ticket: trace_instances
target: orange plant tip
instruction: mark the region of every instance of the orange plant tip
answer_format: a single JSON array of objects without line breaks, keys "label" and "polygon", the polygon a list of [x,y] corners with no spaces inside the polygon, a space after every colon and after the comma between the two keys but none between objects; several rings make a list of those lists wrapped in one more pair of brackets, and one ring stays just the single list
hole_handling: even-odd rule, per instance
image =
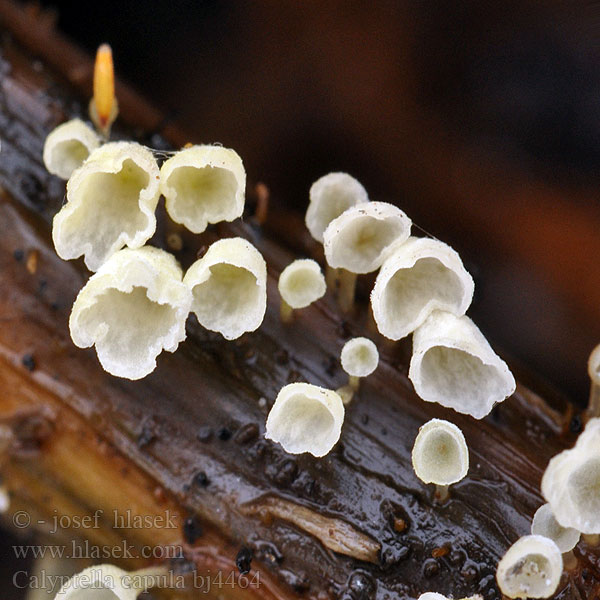
[{"label": "orange plant tip", "polygon": [[96,120],[96,124],[100,130],[107,131],[116,117],[117,106],[116,104],[114,84],[114,68],[111,47],[107,44],[101,44],[97,51],[94,69],[93,90],[93,103]]}]

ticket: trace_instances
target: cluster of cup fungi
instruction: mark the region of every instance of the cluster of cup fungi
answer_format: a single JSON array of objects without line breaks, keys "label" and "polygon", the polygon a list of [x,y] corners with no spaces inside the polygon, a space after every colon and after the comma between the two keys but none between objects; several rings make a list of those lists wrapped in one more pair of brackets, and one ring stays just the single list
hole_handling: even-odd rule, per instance
[{"label": "cluster of cup fungi", "polygon": [[[67,201],[53,220],[53,238],[57,254],[64,259],[82,257],[93,274],[75,299],[69,323],[72,339],[78,347],[94,346],[103,369],[116,376],[137,380],[152,372],[161,350],[174,351],[185,337],[185,321],[192,310],[201,325],[231,341],[260,327],[266,311],[266,263],[258,250],[244,238],[219,239],[184,273],[171,253],[146,245],[156,228],[155,208],[162,193],[169,218],[195,233],[202,233],[209,223],[234,220],[243,214],[246,176],[241,159],[233,150],[211,145],[185,147],[159,166],[152,151],[134,142],[106,142],[116,111],[111,51],[104,45],[98,51],[90,113],[96,131],[77,118],[61,125],[47,136],[43,161],[50,172],[67,180]],[[495,353],[477,326],[465,314],[473,297],[474,283],[455,250],[439,240],[411,236],[411,219],[395,205],[370,200],[362,184],[346,173],[329,173],[311,185],[305,223],[312,236],[324,246],[327,267],[325,276],[316,260],[297,259],[283,270],[278,281],[282,322],[293,323],[293,314],[319,300],[335,283],[341,311],[352,307],[357,275],[379,271],[369,300],[378,331],[389,340],[399,340],[412,333],[413,351],[408,374],[419,397],[480,420],[515,391],[515,381],[505,362]],[[542,481],[542,494],[548,502],[535,513],[531,534],[518,539],[498,564],[497,583],[507,598],[549,598],[557,589],[564,567],[568,568],[581,532],[591,537],[600,535],[600,419],[591,419],[574,447],[552,458]],[[363,337],[349,340],[341,351],[341,366],[348,375],[348,384],[335,391],[307,383],[292,383],[281,388],[267,418],[265,435],[293,455],[308,452],[319,458],[329,453],[341,436],[346,404],[359,392],[360,380],[376,370],[379,358],[375,343]],[[450,486],[467,476],[470,454],[462,431],[450,421],[433,419],[421,426],[412,451],[413,471],[423,483],[434,484],[437,502],[447,501]],[[114,575],[112,592],[121,600],[134,599],[148,584],[126,588],[120,583],[127,574],[107,564],[101,567]],[[600,415],[600,347],[589,360],[593,386],[590,410]],[[64,600],[83,590],[69,582],[56,596]],[[444,600],[442,595],[427,591],[419,600]]]}]

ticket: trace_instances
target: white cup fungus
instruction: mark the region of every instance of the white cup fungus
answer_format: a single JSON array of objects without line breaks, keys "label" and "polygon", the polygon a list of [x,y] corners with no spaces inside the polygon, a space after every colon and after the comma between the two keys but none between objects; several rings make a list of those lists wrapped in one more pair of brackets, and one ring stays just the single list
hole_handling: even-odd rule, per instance
[{"label": "white cup fungus", "polygon": [[76,346],[83,348],[95,345],[98,358],[103,368],[113,375],[133,380],[145,377],[156,368],[156,359],[163,349],[173,353],[185,336],[185,322],[192,303],[192,296],[188,288],[182,282],[182,271],[173,256],[157,248],[145,247],[137,250],[124,249],[114,254],[88,281],[79,293],[74,303],[69,322],[71,336]]},{"label": "white cup fungus", "polygon": [[316,457],[322,457],[329,453],[339,439],[344,418],[344,405],[339,395],[334,391],[306,383],[291,383],[281,389],[267,419],[265,437],[279,443],[289,454],[299,454],[307,452]]},{"label": "white cup fungus", "polygon": [[561,526],[555,518],[551,507],[548,503],[541,506],[534,515],[531,527],[531,533],[534,535],[540,535],[550,539],[555,542],[560,551],[564,554],[570,552],[578,544],[580,537],[580,532],[574,528]]},{"label": "white cup fungus", "polygon": [[256,330],[262,323],[266,309],[266,264],[260,252],[247,240],[240,238],[228,238],[217,241],[210,246],[205,255],[190,267],[184,277],[184,282],[192,292],[193,296],[192,310],[196,315],[200,324],[207,329],[221,334],[226,339],[230,340],[238,338],[244,333]]},{"label": "white cup fungus", "polygon": [[353,206],[329,223],[323,235],[324,247],[327,262],[331,268],[342,268],[352,273],[359,274],[369,273],[380,268],[390,248],[401,244],[407,240],[410,234],[411,221],[406,214],[394,205],[382,202],[368,202]]},{"label": "white cup fungus", "polygon": [[61,587],[54,600],[136,600],[141,593],[153,587],[160,586],[163,582],[167,585],[167,570],[163,567],[152,567],[131,572],[125,571],[113,565],[104,564],[90,567],[73,576]]},{"label": "white cup fungus", "polygon": [[[433,592],[426,592],[419,596],[418,600],[453,600],[441,594]],[[465,598],[460,599],[462,600],[483,600],[482,596],[478,594]]]},{"label": "white cup fungus", "polygon": [[234,150],[215,145],[197,145],[179,151],[162,165],[160,188],[166,200],[166,210],[173,221],[183,225],[193,233],[202,233],[208,225],[224,221],[232,221],[241,216],[244,209],[245,197],[246,175],[242,160]]},{"label": "white cup fungus", "polygon": [[311,259],[298,259],[289,264],[281,273],[278,282],[278,289],[282,299],[281,310],[282,320],[286,322],[290,320],[294,309],[305,308],[325,295],[326,289],[326,284],[324,276],[318,263]]},{"label": "white cup fungus", "polygon": [[432,483],[436,485],[436,495],[439,500],[445,500],[448,495],[448,486],[462,480],[467,474],[469,466],[469,457],[468,448],[462,431],[454,423],[439,419],[432,419],[421,427],[414,443],[411,456],[414,472],[420,480],[427,484]]},{"label": "white cup fungus", "polygon": [[125,246],[139,249],[153,234],[156,227],[155,211],[159,196],[159,172],[157,164],[151,152],[137,143],[123,142],[113,142],[104,145],[93,151],[83,165],[73,173],[67,184],[67,202],[54,218],[52,235],[57,254],[66,261],[83,255],[86,266],[95,272],[112,254]]},{"label": "white cup fungus", "polygon": [[349,376],[349,386],[355,390],[358,390],[360,378],[368,376],[377,368],[379,361],[379,354],[376,346],[370,339],[363,337],[356,337],[347,341],[343,347],[341,353],[341,364],[343,369]]},{"label": "white cup fungus", "polygon": [[585,534],[600,534],[600,419],[596,418],[589,421],[572,449],[563,451],[551,459],[542,479],[541,490],[545,499],[550,505],[556,521],[563,527],[573,528]]},{"label": "white cup fungus", "polygon": [[46,138],[43,151],[43,160],[47,170],[51,173],[63,179],[67,180],[77,168],[81,166],[90,154],[94,150],[101,144],[98,135],[89,126],[79,119],[73,119],[56,127]]},{"label": "white cup fungus", "polygon": [[465,269],[458,254],[446,244],[432,239],[411,237],[403,244],[394,248],[383,264],[371,294],[371,303],[376,324],[381,334],[393,340],[401,339],[416,329],[435,310],[445,310],[458,316],[464,314],[472,301],[474,286],[473,279]]},{"label": "white cup fungus", "polygon": [[588,373],[590,380],[590,395],[588,407],[586,413],[588,417],[600,417],[600,345],[597,345],[590,355],[588,362]]},{"label": "white cup fungus", "polygon": [[563,569],[563,562],[560,550],[553,541],[545,537],[537,535],[523,536],[512,545],[498,564],[496,578],[501,591],[505,596],[512,599],[521,598],[548,598],[554,594],[559,584]]},{"label": "white cup fungus", "polygon": [[322,243],[324,231],[331,222],[352,206],[363,203],[368,202],[368,195],[363,186],[354,178],[346,173],[334,172],[323,176],[313,183],[310,189],[309,196],[310,200],[305,219],[308,230],[314,239]]},{"label": "white cup fungus", "polygon": [[466,316],[458,317],[443,311],[435,311],[413,334],[413,353],[410,364],[409,375],[417,394],[425,401],[438,403],[444,406],[480,419],[489,414],[495,404],[503,401],[515,391],[516,384],[513,376],[506,364],[493,350],[483,335],[473,322]]}]

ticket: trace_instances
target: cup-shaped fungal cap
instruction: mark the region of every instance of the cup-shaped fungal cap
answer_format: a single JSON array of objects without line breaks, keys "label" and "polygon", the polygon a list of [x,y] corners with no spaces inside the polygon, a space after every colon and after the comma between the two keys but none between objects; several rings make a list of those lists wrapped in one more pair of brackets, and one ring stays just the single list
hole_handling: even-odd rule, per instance
[{"label": "cup-shaped fungal cap", "polygon": [[76,346],[84,348],[94,345],[102,367],[113,375],[133,380],[143,378],[155,369],[157,357],[163,349],[173,353],[185,336],[185,322],[192,303],[192,295],[182,281],[182,271],[173,256],[166,252],[152,247],[146,247],[136,250],[124,249],[114,254],[88,281],[79,293],[74,303],[69,322],[71,335]]},{"label": "cup-shaped fungal cap", "polygon": [[377,368],[379,361],[379,354],[376,345],[370,340],[364,337],[357,337],[349,340],[343,347],[341,353],[341,365],[345,372],[351,376],[356,377],[365,377],[371,374]]},{"label": "cup-shaped fungal cap", "polygon": [[512,599],[521,598],[547,598],[553,595],[559,584],[563,568],[563,562],[560,550],[552,540],[538,535],[529,535],[521,538],[511,546],[499,563],[497,568],[496,577],[501,592],[507,597]]},{"label": "cup-shaped fungal cap", "polygon": [[323,234],[328,225],[350,207],[369,201],[368,196],[363,186],[354,178],[346,173],[334,172],[326,175],[314,182],[310,189],[309,196],[310,200],[305,219],[308,230],[314,239],[323,243]]},{"label": "cup-shaped fungal cap", "polygon": [[516,384],[513,376],[506,364],[493,350],[476,325],[466,316],[458,317],[444,311],[435,311],[415,332],[413,338],[413,353],[410,364],[409,375],[417,394],[426,402],[434,402],[480,419],[488,414],[496,403],[503,401],[515,391]]},{"label": "cup-shaped fungal cap", "polygon": [[344,407],[341,397],[334,391],[306,383],[294,383],[285,386],[281,389],[267,419],[265,437],[279,443],[289,454],[299,454],[308,452],[317,457],[321,457],[329,453],[339,439],[344,418]]},{"label": "cup-shaped fungal cap", "polygon": [[469,459],[468,448],[463,433],[457,426],[450,422],[438,419],[432,419],[421,427],[415,440],[412,452],[412,462],[415,473],[419,479],[425,483],[433,483],[440,486],[446,486],[458,482],[466,476],[469,466]]},{"label": "cup-shaped fungal cap", "polygon": [[600,386],[600,344],[595,347],[590,356],[588,360],[588,372],[592,385]]},{"label": "cup-shaped fungal cap", "polygon": [[94,150],[100,145],[100,140],[96,133],[80,119],[74,119],[58,126],[46,138],[43,151],[43,160],[47,170],[51,173],[63,179],[68,179],[75,170],[83,164],[90,154]]},{"label": "cup-shaped fungal cap", "polygon": [[281,272],[278,283],[278,287],[281,297],[291,308],[296,309],[305,308],[325,295],[326,289],[326,281],[318,263],[311,259],[300,259],[294,261],[290,264]]},{"label": "cup-shaped fungal cap", "polygon": [[600,419],[596,418],[589,421],[572,449],[564,451],[551,459],[542,479],[541,493],[550,505],[555,518],[561,526],[573,528],[585,534],[600,534]]},{"label": "cup-shaped fungal cap", "polygon": [[532,521],[531,530],[531,534],[538,535],[551,539],[555,543],[563,554],[573,549],[579,541],[580,537],[580,532],[574,528],[562,527],[556,520],[552,511],[550,504],[544,504],[535,513]]},{"label": "cup-shaped fungal cap", "polygon": [[368,202],[351,207],[330,223],[323,234],[324,247],[327,263],[334,268],[342,268],[354,273],[369,273],[380,268],[390,248],[401,245],[410,237],[411,221],[406,214],[394,205],[382,202]]},{"label": "cup-shaped fungal cap", "polygon": [[144,591],[160,582],[160,576],[149,572],[139,571],[129,573],[113,565],[104,564],[90,567],[73,576],[61,587],[56,596],[56,600],[135,600]]},{"label": "cup-shaped fungal cap", "polygon": [[247,240],[240,238],[228,238],[217,241],[210,246],[205,255],[190,267],[184,277],[184,282],[192,292],[193,296],[192,310],[196,315],[200,324],[208,330],[218,332],[226,339],[230,340],[238,338],[244,333],[256,330],[262,323],[266,309],[266,264],[260,252]]},{"label": "cup-shaped fungal cap", "polygon": [[83,165],[73,173],[67,184],[67,202],[54,218],[52,235],[57,254],[65,260],[77,258],[83,254],[86,267],[95,272],[112,254],[126,246],[139,249],[153,234],[156,227],[155,211],[159,196],[159,172],[157,164],[151,152],[137,143],[123,142],[106,143],[94,151]]},{"label": "cup-shaped fungal cap", "polygon": [[232,221],[241,216],[243,212],[245,199],[246,174],[241,158],[234,150],[214,145],[198,145],[182,150],[166,161],[161,168],[161,176],[160,189],[166,200],[166,209],[172,220],[183,225],[194,233],[202,233],[208,225],[224,221]]},{"label": "cup-shaped fungal cap", "polygon": [[472,300],[474,289],[473,279],[465,269],[459,256],[452,248],[442,242],[432,239],[411,237],[403,244],[394,249],[382,266],[371,294],[371,302],[375,321],[381,334],[391,339],[396,340],[403,338],[423,323],[430,313],[437,309],[447,311],[459,316],[465,313]]}]

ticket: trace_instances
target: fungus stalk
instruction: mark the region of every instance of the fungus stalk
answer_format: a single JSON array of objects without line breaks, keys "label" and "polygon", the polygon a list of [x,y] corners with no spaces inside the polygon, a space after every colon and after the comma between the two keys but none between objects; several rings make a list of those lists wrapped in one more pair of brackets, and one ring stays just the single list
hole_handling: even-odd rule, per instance
[{"label": "fungus stalk", "polygon": [[600,343],[592,352],[588,361],[588,372],[590,379],[590,395],[588,407],[586,411],[586,415],[588,419],[596,417],[600,417]]},{"label": "fungus stalk", "polygon": [[289,323],[292,319],[294,310],[307,307],[326,294],[326,281],[317,262],[310,259],[302,259],[294,261],[283,270],[279,278],[278,287],[281,298],[280,314],[282,322]]},{"label": "fungus stalk", "polygon": [[352,311],[354,307],[355,291],[356,288],[357,274],[341,268],[337,270],[337,281],[338,287],[337,291],[338,295],[338,302],[340,309],[343,313],[348,313]]},{"label": "fungus stalk", "polygon": [[467,474],[469,466],[469,459],[468,448],[462,431],[454,424],[444,420],[432,419],[420,428],[412,450],[412,462],[415,473],[422,482],[435,484],[435,499],[441,503],[446,502],[449,496],[449,486],[463,479]]},{"label": "fungus stalk", "polygon": [[352,398],[353,394],[359,390],[360,383],[360,379],[369,375],[377,368],[379,361],[379,355],[376,345],[370,340],[363,337],[358,337],[350,340],[344,345],[341,354],[341,364],[344,371],[348,374],[349,378],[348,385],[339,389],[338,392],[346,405]]},{"label": "fungus stalk", "polygon": [[294,383],[285,386],[281,389],[267,418],[265,437],[281,444],[285,451],[291,454],[309,453],[316,457],[322,457],[329,453],[339,439],[344,418],[344,407],[341,397],[334,391],[306,383]]}]

